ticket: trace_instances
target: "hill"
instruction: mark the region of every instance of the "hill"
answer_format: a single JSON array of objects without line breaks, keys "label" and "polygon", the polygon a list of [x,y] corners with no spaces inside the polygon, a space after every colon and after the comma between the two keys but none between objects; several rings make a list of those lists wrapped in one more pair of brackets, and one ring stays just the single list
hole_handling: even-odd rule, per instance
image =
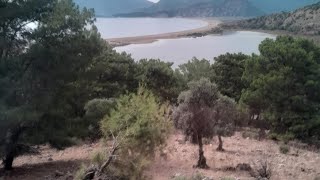
[{"label": "hill", "polygon": [[127,14],[118,14],[118,16],[134,17],[139,16],[146,16],[157,17],[161,16],[172,17],[208,17],[231,16],[250,16],[263,15],[264,13],[257,8],[252,5],[248,0],[200,0],[196,1],[192,0],[175,0],[171,1],[167,0],[161,0],[159,3],[155,4],[149,8],[147,8],[140,12],[131,13]]},{"label": "hill", "polygon": [[112,16],[113,14],[122,13],[127,13],[131,12],[138,11],[143,8],[145,8],[153,5],[153,3],[149,1],[145,0],[75,0],[73,1],[81,7],[94,8],[97,16]]},{"label": "hill", "polygon": [[118,14],[115,16],[135,17],[140,16],[145,17],[143,16],[157,17],[161,16],[170,17],[208,17],[231,16],[239,16],[246,17],[259,16],[272,13],[284,11],[289,11],[320,1],[318,0],[284,0],[280,1],[276,0],[263,1],[259,0],[162,0],[157,3],[153,5],[148,8],[145,8],[137,12],[127,14]]},{"label": "hill", "polygon": [[284,12],[260,17],[247,20],[244,20],[223,25],[224,27],[231,28],[259,29],[268,30],[282,30],[291,32],[296,34],[305,35],[320,35],[320,1],[318,3],[301,8],[291,12]]},{"label": "hill", "polygon": [[303,7],[307,5],[313,4],[317,2],[319,2],[319,0],[280,0],[282,1],[276,0],[266,0],[268,1],[262,0],[249,0],[252,4],[254,6],[261,10],[267,14],[275,13],[284,11],[288,12]]}]

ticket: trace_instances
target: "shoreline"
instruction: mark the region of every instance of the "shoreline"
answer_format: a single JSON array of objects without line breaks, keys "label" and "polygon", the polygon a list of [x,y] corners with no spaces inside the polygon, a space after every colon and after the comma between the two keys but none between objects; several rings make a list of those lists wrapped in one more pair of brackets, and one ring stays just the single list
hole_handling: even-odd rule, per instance
[{"label": "shoreline", "polygon": [[114,47],[123,46],[131,44],[145,44],[154,42],[160,39],[175,39],[185,37],[200,36],[198,35],[202,36],[206,34],[214,34],[221,33],[219,29],[217,29],[220,23],[221,25],[222,21],[217,19],[197,19],[203,21],[204,21],[208,23],[206,26],[194,29],[187,30],[175,32],[164,33],[160,34],[148,35],[139,36],[131,37],[126,37],[114,38],[106,39],[106,40],[110,45]]}]

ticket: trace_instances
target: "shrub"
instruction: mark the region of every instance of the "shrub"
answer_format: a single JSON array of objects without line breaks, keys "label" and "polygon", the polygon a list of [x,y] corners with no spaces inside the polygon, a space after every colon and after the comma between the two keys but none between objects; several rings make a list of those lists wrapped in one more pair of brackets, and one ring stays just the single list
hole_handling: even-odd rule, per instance
[{"label": "shrub", "polygon": [[178,175],[172,178],[172,180],[203,180],[208,178],[206,177],[202,174],[199,172],[197,172],[194,174],[190,177],[189,177],[182,175]]},{"label": "shrub", "polygon": [[290,149],[290,146],[283,144],[281,146],[280,144],[279,150],[282,154],[286,154],[289,153]]},{"label": "shrub", "polygon": [[87,166],[86,166],[83,164],[82,164],[79,169],[75,174],[74,179],[77,180],[83,180],[85,177]]},{"label": "shrub", "polygon": [[225,177],[221,178],[221,180],[237,180],[235,178],[231,177]]},{"label": "shrub", "polygon": [[250,173],[252,177],[256,178],[257,179],[270,179],[272,174],[271,166],[269,162],[265,160],[262,160],[258,161],[258,164],[255,164],[255,165]]},{"label": "shrub", "polygon": [[148,164],[148,161],[153,157],[156,150],[162,145],[164,145],[166,139],[169,134],[171,127],[171,122],[169,116],[169,106],[166,104],[159,104],[156,97],[149,91],[143,87],[139,87],[137,94],[132,94],[121,96],[117,101],[116,108],[110,112],[110,114],[105,116],[101,122],[101,129],[106,139],[112,137],[118,141],[119,147],[116,155],[117,157],[112,165],[108,170],[109,171],[108,175],[111,174],[118,178],[142,179],[143,171]]}]

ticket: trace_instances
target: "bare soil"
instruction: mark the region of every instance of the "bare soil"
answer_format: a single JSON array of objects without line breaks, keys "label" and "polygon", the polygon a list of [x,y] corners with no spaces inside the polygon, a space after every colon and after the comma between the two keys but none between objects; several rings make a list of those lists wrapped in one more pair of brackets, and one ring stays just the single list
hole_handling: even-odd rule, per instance
[{"label": "bare soil", "polygon": [[[246,163],[255,169],[255,165],[259,165],[258,161],[267,161],[272,171],[272,180],[313,180],[317,177],[320,177],[320,154],[317,152],[291,147],[289,154],[280,154],[279,149],[280,143],[270,140],[264,140],[260,141],[248,138],[242,138],[240,131],[231,137],[224,138],[224,144],[225,152],[216,152],[217,143],[217,139],[206,144],[204,148],[207,161],[210,168],[205,170],[201,170],[193,168],[198,158],[197,154],[198,150],[197,146],[184,141],[183,135],[176,131],[169,139],[166,147],[162,153],[159,153],[151,163],[150,168],[146,171],[146,175],[156,180],[167,180],[178,174],[189,176],[197,172],[203,173],[206,176],[215,179],[220,179],[224,177],[232,177],[236,179],[247,180],[254,179],[248,171],[234,170],[233,168],[239,164]],[[73,175],[82,163],[87,163],[94,152],[102,147],[101,143],[94,143],[80,146],[71,147],[61,151],[55,150],[47,146],[40,146],[41,154],[24,156],[17,158],[14,163],[15,170],[5,176],[4,180],[19,180],[66,179],[73,179]]]}]

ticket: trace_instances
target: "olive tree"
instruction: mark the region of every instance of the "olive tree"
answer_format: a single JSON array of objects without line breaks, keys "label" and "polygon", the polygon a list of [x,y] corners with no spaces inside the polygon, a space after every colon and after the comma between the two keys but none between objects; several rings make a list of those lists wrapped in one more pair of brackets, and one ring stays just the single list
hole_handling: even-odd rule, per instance
[{"label": "olive tree", "polygon": [[214,108],[214,119],[216,123],[215,127],[214,128],[215,134],[218,136],[219,144],[217,148],[218,151],[224,151],[222,137],[225,136],[231,136],[234,134],[235,130],[235,123],[237,116],[237,111],[236,104],[234,100],[226,96],[221,95],[218,100]]},{"label": "olive tree", "polygon": [[178,99],[179,106],[175,110],[173,114],[174,123],[176,128],[183,130],[184,134],[189,137],[196,138],[198,143],[199,149],[199,158],[196,167],[201,168],[208,168],[204,154],[202,138],[212,138],[215,134],[214,128],[217,123],[214,118],[214,108],[217,103],[220,94],[218,90],[216,85],[212,83],[207,79],[202,78],[198,81],[193,81],[188,84],[189,90],[181,93]]}]

